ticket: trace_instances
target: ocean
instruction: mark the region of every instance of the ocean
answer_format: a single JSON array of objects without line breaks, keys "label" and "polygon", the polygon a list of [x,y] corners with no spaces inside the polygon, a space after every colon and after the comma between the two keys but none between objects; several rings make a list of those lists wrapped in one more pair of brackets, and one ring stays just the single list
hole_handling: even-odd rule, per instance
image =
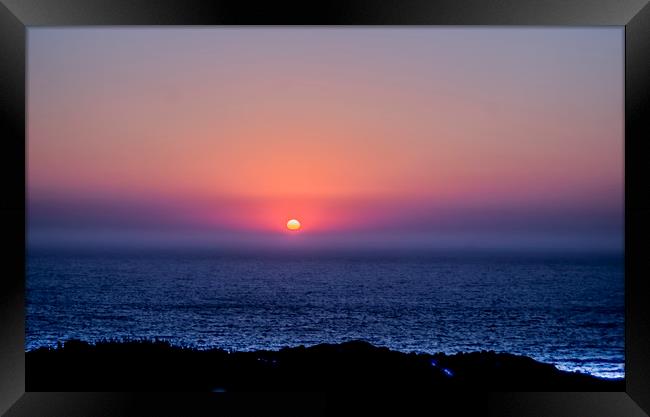
[{"label": "ocean", "polygon": [[624,378],[624,265],[622,256],[598,255],[578,255],[441,253],[329,253],[221,253],[196,250],[175,252],[89,253],[27,251],[27,281],[26,351],[74,338],[92,342],[107,339],[140,338],[167,340],[171,343],[203,349],[215,347],[230,350],[256,350],[340,342],[358,339],[403,352],[450,353],[489,350],[525,355],[565,370],[576,370],[607,378]]}]

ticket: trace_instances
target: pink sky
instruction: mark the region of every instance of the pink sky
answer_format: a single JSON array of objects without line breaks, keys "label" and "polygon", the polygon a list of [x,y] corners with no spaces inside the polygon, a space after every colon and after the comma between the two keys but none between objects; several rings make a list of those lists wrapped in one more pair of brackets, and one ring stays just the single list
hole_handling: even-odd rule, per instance
[{"label": "pink sky", "polygon": [[109,229],[112,237],[127,231],[130,240],[140,229],[243,237],[282,232],[287,218],[301,219],[304,234],[354,236],[375,233],[427,241],[427,237],[480,233],[485,244],[505,233],[524,235],[530,243],[556,235],[589,242],[595,236],[617,247],[622,245],[623,189],[623,32],[621,28],[342,28],[64,29],[37,28],[29,30],[28,179],[31,236],[82,236]]}]

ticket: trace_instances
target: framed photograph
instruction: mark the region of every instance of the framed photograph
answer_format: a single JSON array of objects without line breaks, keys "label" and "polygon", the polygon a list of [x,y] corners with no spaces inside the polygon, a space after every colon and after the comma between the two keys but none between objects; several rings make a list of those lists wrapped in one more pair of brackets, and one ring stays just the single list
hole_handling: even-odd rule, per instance
[{"label": "framed photograph", "polygon": [[0,412],[7,416],[192,415],[271,413],[321,415],[349,412],[431,413],[440,415],[642,417],[650,413],[650,317],[646,239],[650,198],[646,184],[650,107],[650,8],[647,1],[539,2],[530,1],[306,4],[296,8],[270,3],[197,2],[3,1],[0,7],[0,95],[3,105],[3,279],[0,308]]}]

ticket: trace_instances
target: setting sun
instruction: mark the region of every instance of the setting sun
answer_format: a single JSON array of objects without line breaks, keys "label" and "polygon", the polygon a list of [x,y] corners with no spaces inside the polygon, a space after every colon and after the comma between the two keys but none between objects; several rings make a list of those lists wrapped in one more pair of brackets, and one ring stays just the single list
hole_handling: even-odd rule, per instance
[{"label": "setting sun", "polygon": [[295,219],[292,219],[287,222],[287,227],[289,230],[296,231],[300,229],[301,227],[301,225],[299,221]]}]

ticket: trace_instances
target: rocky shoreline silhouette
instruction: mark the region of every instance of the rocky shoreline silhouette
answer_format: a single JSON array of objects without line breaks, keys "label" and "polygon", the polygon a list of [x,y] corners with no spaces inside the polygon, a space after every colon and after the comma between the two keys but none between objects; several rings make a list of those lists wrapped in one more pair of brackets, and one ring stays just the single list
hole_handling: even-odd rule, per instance
[{"label": "rocky shoreline silhouette", "polygon": [[259,391],[347,391],[368,390],[395,391],[472,389],[486,391],[624,391],[624,379],[612,380],[594,377],[583,373],[562,371],[549,364],[538,362],[528,357],[490,351],[484,351],[449,355],[443,354],[402,353],[357,340],[338,344],[321,344],[309,347],[301,346],[271,351],[230,352],[221,349],[201,350],[175,346],[163,341],[106,341],[93,344],[71,339],[55,348],[41,348],[26,352],[26,390],[31,391],[201,391],[224,392]]}]

